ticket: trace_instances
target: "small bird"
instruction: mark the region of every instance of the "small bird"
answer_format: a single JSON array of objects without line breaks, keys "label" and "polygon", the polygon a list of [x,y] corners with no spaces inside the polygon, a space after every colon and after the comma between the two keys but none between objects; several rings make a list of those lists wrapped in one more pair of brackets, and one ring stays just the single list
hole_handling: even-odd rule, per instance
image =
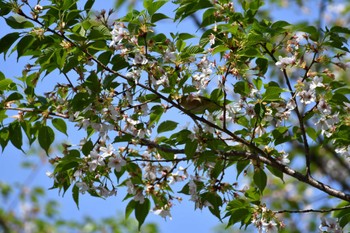
[{"label": "small bird", "polygon": [[212,112],[221,110],[222,108],[219,104],[208,98],[207,97],[190,94],[191,95],[186,95],[181,97],[179,100],[179,104],[187,110],[194,114],[204,114],[206,110],[207,110],[212,113]]}]

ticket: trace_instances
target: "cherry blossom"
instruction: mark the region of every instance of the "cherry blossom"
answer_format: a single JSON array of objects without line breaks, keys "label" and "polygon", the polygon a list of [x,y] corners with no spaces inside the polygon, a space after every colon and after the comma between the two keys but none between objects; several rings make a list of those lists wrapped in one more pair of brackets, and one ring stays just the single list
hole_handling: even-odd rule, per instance
[{"label": "cherry blossom", "polygon": [[289,57],[285,57],[279,56],[279,61],[276,62],[275,65],[280,68],[283,69],[287,67],[289,65],[294,65],[296,61],[296,57],[295,56]]},{"label": "cherry blossom", "polygon": [[128,31],[125,29],[123,24],[117,24],[119,23],[115,24],[113,29],[111,33],[112,35],[112,40],[109,45],[111,47],[112,47],[119,44],[125,37],[129,35]]}]

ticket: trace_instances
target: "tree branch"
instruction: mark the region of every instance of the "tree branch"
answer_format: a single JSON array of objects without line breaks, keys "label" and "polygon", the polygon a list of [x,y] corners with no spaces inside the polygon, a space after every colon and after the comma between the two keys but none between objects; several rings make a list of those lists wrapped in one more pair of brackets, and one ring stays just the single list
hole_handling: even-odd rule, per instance
[{"label": "tree branch", "polygon": [[327,213],[340,210],[350,209],[350,205],[347,205],[347,206],[335,208],[325,209],[314,209],[296,210],[286,210],[272,211],[277,214],[288,213]]}]

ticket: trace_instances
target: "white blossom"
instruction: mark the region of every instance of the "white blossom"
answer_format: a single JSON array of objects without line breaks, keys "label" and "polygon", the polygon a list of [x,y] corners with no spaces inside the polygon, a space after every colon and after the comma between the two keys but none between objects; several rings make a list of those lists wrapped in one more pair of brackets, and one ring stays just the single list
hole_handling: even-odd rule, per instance
[{"label": "white blossom", "polygon": [[145,200],[145,198],[143,194],[143,190],[142,189],[138,189],[136,192],[136,194],[133,199],[141,204],[143,204]]},{"label": "white blossom", "polygon": [[290,99],[287,103],[286,107],[288,110],[292,110],[295,109],[296,105],[295,101],[292,99]]},{"label": "white blossom", "polygon": [[309,84],[311,90],[317,89],[315,88],[317,87],[324,87],[324,84],[322,83],[323,79],[322,77],[315,76],[311,82],[310,85]]},{"label": "white blossom", "polygon": [[287,153],[283,150],[280,152],[281,156],[281,157],[276,158],[282,163],[280,164],[286,165],[291,162],[290,161],[288,158],[289,154]]},{"label": "white blossom", "polygon": [[83,171],[80,169],[79,169],[75,171],[73,175],[75,179],[81,178],[83,175]]},{"label": "white blossom", "polygon": [[215,44],[215,40],[216,38],[214,34],[212,32],[209,36],[209,41],[210,45],[214,45]]},{"label": "white blossom", "polygon": [[92,158],[92,160],[88,162],[89,167],[89,171],[94,171],[96,170],[97,166],[103,166],[105,165],[104,158],[101,156],[95,151],[91,151],[89,155],[90,158]]},{"label": "white blossom", "polygon": [[162,208],[160,209],[156,209],[158,210],[153,211],[153,213],[162,217],[165,219],[167,218],[165,217],[169,217],[170,220],[172,220],[172,216],[171,215],[170,210]]},{"label": "white blossom", "polygon": [[132,194],[132,195],[136,194],[136,190],[134,184],[130,181],[132,180],[127,180],[126,184],[127,188],[127,190],[128,194]]},{"label": "white blossom", "polygon": [[328,233],[342,233],[343,231],[339,224],[337,219],[335,218],[328,218],[322,217],[321,219],[321,223],[319,227],[319,230],[323,232],[326,231]]},{"label": "white blossom", "polygon": [[158,79],[160,80],[156,80],[155,85],[157,86],[164,85],[162,86],[168,87],[169,85],[169,80],[167,76],[168,75],[163,75]]},{"label": "white blossom", "polygon": [[121,157],[120,156],[117,156],[109,158],[107,167],[113,168],[118,172],[120,172],[122,167],[126,165],[126,161]]},{"label": "white blossom", "polygon": [[317,107],[320,112],[325,115],[327,115],[331,114],[331,108],[323,98],[321,98],[318,103]]},{"label": "white blossom", "polygon": [[291,65],[293,65],[294,64],[296,60],[295,56],[289,57],[283,57],[279,56],[279,61],[275,63],[276,66],[280,68],[286,68],[286,66]]},{"label": "white blossom", "polygon": [[46,176],[50,177],[48,178],[53,178],[54,177],[54,173],[49,171],[48,171],[44,174],[46,174]]},{"label": "white blossom", "polygon": [[276,233],[278,232],[277,223],[274,221],[264,222],[263,220],[262,225],[263,231],[267,233]]},{"label": "white blossom", "polygon": [[144,178],[150,180],[155,180],[157,176],[156,175],[156,166],[154,166],[150,163],[148,163],[145,167],[145,171]]},{"label": "white blossom", "polygon": [[163,57],[165,61],[174,61],[176,58],[175,53],[170,51],[170,50],[168,47],[163,56]]},{"label": "white blossom", "polygon": [[143,55],[140,53],[136,53],[134,58],[133,60],[133,64],[136,65],[144,65],[148,63],[148,59]]},{"label": "white blossom", "polygon": [[100,151],[102,152],[104,152],[100,155],[104,158],[108,157],[112,155],[114,153],[115,149],[112,144],[110,144],[106,147],[100,147]]},{"label": "white blossom", "polygon": [[111,33],[112,35],[112,41],[111,41],[109,46],[111,47],[115,46],[120,43],[123,39],[124,38],[129,34],[127,30],[126,30],[122,24],[115,24],[113,29]]},{"label": "white blossom", "polygon": [[297,94],[300,98],[300,101],[304,104],[306,105],[312,103],[313,101],[314,103],[316,99],[315,92],[311,89],[309,90],[304,90],[300,92]]},{"label": "white blossom", "polygon": [[141,75],[141,70],[138,68],[133,67],[132,70],[127,73],[126,72],[126,76],[127,78],[135,80],[136,82],[137,83]]},{"label": "white blossom", "polygon": [[89,189],[88,185],[84,182],[76,182],[75,184],[79,189],[79,193],[80,191],[83,195],[86,191],[90,190]]}]

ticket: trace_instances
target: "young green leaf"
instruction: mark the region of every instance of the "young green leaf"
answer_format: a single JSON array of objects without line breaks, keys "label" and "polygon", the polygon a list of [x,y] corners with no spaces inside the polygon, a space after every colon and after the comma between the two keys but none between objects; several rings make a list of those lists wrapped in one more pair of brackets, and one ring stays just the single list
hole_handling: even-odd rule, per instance
[{"label": "young green leaf", "polygon": [[55,128],[61,132],[68,136],[67,131],[67,126],[64,120],[63,120],[59,118],[56,118],[52,120],[52,123]]},{"label": "young green leaf", "polygon": [[163,122],[159,125],[157,130],[158,134],[161,133],[174,130],[177,127],[178,123],[170,120],[168,120]]},{"label": "young green leaf", "polygon": [[254,172],[253,179],[255,184],[259,189],[262,194],[266,186],[267,182],[267,176],[263,169],[258,169]]},{"label": "young green leaf", "polygon": [[55,138],[55,135],[53,130],[48,126],[42,126],[39,131],[38,138],[39,143],[41,147],[42,148],[44,149],[47,155],[48,155],[49,151],[49,149]]},{"label": "young green leaf", "polygon": [[142,204],[138,202],[138,203],[135,204],[135,218],[137,219],[138,223],[138,227],[139,231],[146,218],[150,210],[150,200],[147,198],[145,198],[143,203]]}]

